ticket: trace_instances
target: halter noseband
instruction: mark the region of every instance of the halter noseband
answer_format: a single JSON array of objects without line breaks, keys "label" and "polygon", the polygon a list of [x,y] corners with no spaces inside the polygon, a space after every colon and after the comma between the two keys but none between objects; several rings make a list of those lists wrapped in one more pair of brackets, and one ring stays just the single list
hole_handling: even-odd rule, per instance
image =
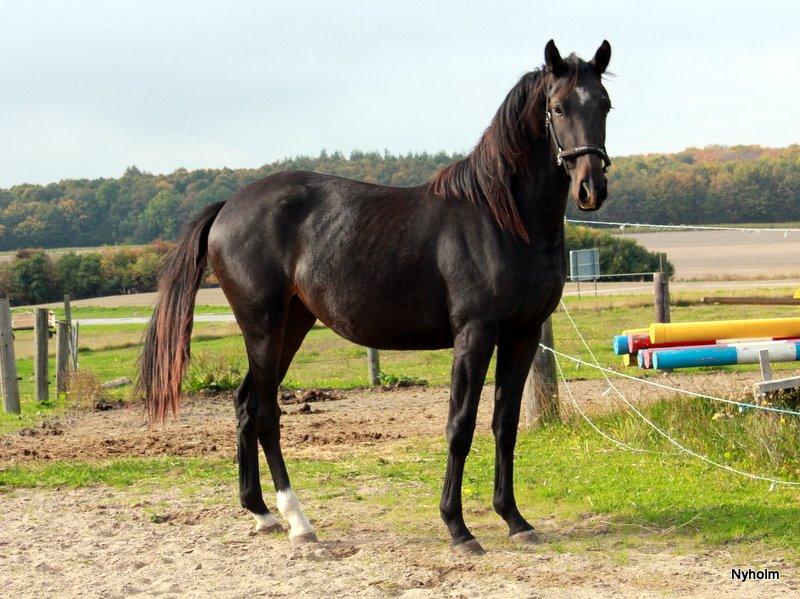
[{"label": "halter noseband", "polygon": [[575,147],[569,150],[564,150],[559,140],[553,125],[553,121],[549,106],[546,110],[545,124],[548,136],[551,139],[554,146],[555,155],[557,164],[564,167],[565,171],[568,175],[568,168],[565,161],[583,155],[594,154],[600,157],[603,163],[603,172],[606,173],[611,165],[611,160],[606,151],[605,147],[591,144],[587,144]]}]

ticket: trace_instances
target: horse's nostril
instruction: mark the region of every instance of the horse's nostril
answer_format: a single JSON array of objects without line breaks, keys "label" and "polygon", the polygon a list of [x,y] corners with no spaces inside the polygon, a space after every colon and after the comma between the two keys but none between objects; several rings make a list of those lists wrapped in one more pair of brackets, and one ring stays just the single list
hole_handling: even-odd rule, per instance
[{"label": "horse's nostril", "polygon": [[581,203],[584,203],[589,197],[590,192],[589,191],[589,187],[587,182],[583,181],[580,186],[579,191],[578,198]]}]

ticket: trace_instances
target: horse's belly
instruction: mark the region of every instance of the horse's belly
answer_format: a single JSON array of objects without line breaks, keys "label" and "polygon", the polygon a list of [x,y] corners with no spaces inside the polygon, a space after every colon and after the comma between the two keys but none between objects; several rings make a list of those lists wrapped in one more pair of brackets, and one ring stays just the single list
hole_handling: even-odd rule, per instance
[{"label": "horse's belly", "polygon": [[453,342],[446,302],[437,300],[431,295],[407,289],[397,288],[383,292],[379,289],[360,288],[360,292],[356,294],[354,285],[325,290],[314,290],[298,286],[298,294],[309,309],[318,319],[342,337],[360,345],[381,349],[433,349],[451,347]]}]

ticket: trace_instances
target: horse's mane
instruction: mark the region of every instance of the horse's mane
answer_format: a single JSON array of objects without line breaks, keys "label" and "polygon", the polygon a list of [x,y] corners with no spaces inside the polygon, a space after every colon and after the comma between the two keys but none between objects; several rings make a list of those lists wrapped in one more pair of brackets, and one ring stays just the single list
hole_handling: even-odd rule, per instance
[{"label": "horse's mane", "polygon": [[[430,190],[439,197],[464,199],[476,205],[486,204],[500,227],[527,242],[529,238],[511,189],[512,179],[515,175],[529,175],[532,167],[533,141],[545,134],[545,100],[548,77],[545,68],[541,67],[524,75],[510,91],[497,111],[492,121],[470,154],[463,159],[445,167],[433,176],[428,183]],[[581,71],[589,65],[572,55],[565,60],[570,69],[561,93],[568,93],[575,85]]]}]

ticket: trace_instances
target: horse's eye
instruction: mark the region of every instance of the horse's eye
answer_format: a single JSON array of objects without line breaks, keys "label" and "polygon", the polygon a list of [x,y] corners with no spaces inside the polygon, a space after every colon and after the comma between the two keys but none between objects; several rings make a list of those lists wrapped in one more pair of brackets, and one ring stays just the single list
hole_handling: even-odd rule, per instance
[{"label": "horse's eye", "polygon": [[560,105],[554,105],[553,108],[553,112],[558,116],[564,116],[564,111],[562,106]]}]

